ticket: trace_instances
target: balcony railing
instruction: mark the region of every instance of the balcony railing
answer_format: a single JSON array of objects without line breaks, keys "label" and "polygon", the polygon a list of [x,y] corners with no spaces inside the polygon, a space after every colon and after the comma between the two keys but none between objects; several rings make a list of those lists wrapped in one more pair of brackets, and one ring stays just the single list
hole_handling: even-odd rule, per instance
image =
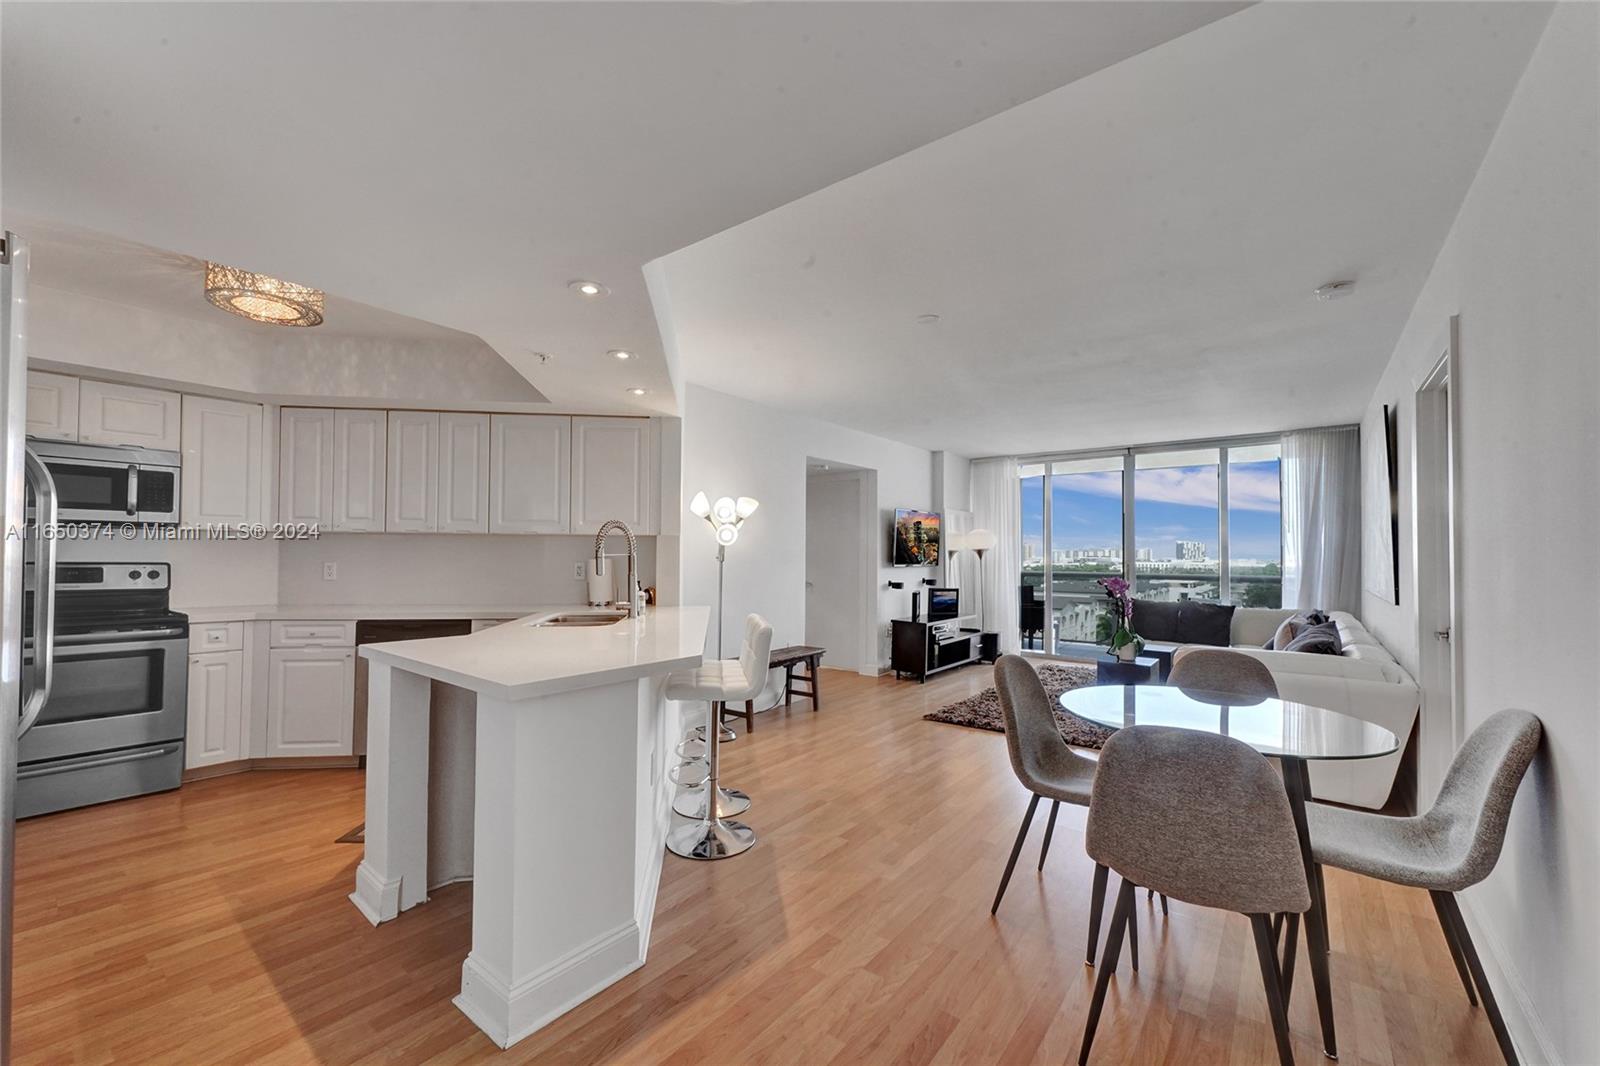
[{"label": "balcony railing", "polygon": [[[1107,639],[1109,622],[1105,621],[1106,597],[1097,580],[1124,576],[1121,569],[1088,569],[1066,568],[1053,570],[1047,620],[1043,593],[1044,574],[1042,569],[1024,569],[1020,576],[1022,588],[1021,624],[1023,647],[1035,650],[1053,650],[1052,639],[1057,643],[1100,643]],[[1187,570],[1136,571],[1134,595],[1139,599],[1220,601],[1220,580],[1216,571],[1197,566]],[[1282,573],[1235,572],[1230,574],[1231,602],[1241,606],[1280,607]]]}]

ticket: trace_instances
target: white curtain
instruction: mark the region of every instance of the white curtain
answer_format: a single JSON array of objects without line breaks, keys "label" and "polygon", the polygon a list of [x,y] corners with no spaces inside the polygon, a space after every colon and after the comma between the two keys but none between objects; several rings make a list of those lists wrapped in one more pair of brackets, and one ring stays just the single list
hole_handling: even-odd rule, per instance
[{"label": "white curtain", "polygon": [[1361,459],[1358,427],[1300,431],[1285,435],[1282,448],[1283,606],[1295,608],[1358,611],[1360,602],[1361,530]]},{"label": "white curtain", "polygon": [[983,624],[985,629],[998,633],[999,650],[1003,653],[1018,653],[1021,648],[1018,630],[1019,614],[1020,548],[1020,484],[1016,457],[1004,457],[973,462],[971,467],[972,527],[988,530],[997,536],[997,545],[986,552],[981,569]]}]

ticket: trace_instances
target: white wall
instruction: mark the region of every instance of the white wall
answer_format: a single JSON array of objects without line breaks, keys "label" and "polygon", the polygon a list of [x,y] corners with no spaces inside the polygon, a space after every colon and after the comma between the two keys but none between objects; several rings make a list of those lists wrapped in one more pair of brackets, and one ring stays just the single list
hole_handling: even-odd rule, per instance
[{"label": "white wall", "polygon": [[64,540],[58,543],[60,562],[169,562],[172,566],[171,602],[175,608],[258,605],[276,603],[278,591],[278,545],[272,541],[171,541],[145,538],[125,541],[118,532],[114,537],[89,541]]},{"label": "white wall", "polygon": [[[867,468],[876,472],[878,509],[874,555],[878,567],[866,577],[876,586],[877,662],[885,667],[888,661],[887,621],[909,615],[910,594],[922,577],[935,577],[935,569],[889,567],[889,528],[895,507],[931,508],[934,500],[931,453],[925,450],[728,396],[690,383],[686,388],[683,443],[683,487],[685,500],[701,489],[711,495],[750,495],[761,505],[727,555],[726,615],[733,635],[746,613],[759,612],[773,622],[775,647],[805,640],[805,564],[807,457]],[[683,585],[685,604],[716,604],[717,580],[716,549],[708,528],[684,528]],[[885,585],[890,578],[907,582],[904,590],[890,590]]]},{"label": "white wall", "polygon": [[[1450,314],[1460,315],[1459,351],[1452,382],[1460,409],[1460,611],[1455,646],[1463,668],[1465,725],[1468,731],[1500,708],[1521,707],[1541,716],[1545,745],[1519,795],[1500,865],[1488,881],[1464,894],[1476,941],[1499,963],[1491,978],[1525,1061],[1600,1062],[1600,917],[1592,899],[1600,871],[1600,774],[1600,554],[1595,539],[1600,521],[1600,223],[1600,108],[1600,7],[1558,4],[1512,100],[1369,406],[1364,425],[1374,424],[1382,404],[1399,405],[1402,497],[1400,606],[1364,593],[1364,619],[1410,671],[1418,670],[1413,524],[1414,392],[1432,366]],[[1362,447],[1382,447],[1382,436],[1367,434]],[[1368,519],[1387,510],[1366,500]]]},{"label": "white wall", "polygon": [[876,661],[864,662],[865,645],[862,575],[862,477],[856,472],[811,475],[807,480],[805,566],[806,583],[804,643],[828,648],[828,665],[855,671],[865,664],[876,668]]}]

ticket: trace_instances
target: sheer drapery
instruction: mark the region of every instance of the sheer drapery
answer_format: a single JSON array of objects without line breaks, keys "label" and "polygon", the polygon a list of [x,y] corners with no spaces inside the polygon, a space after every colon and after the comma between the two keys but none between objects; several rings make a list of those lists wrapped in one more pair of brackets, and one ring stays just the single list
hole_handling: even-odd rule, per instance
[{"label": "sheer drapery", "polygon": [[1361,529],[1361,490],[1359,430],[1355,426],[1286,433],[1282,444],[1283,606],[1357,612],[1360,603]]},{"label": "sheer drapery", "polygon": [[986,529],[996,535],[996,546],[985,553],[981,569],[984,628],[998,634],[999,650],[1003,653],[1019,652],[1021,648],[1018,631],[1021,521],[1021,499],[1017,460],[1014,456],[974,461],[971,466],[972,528]]}]

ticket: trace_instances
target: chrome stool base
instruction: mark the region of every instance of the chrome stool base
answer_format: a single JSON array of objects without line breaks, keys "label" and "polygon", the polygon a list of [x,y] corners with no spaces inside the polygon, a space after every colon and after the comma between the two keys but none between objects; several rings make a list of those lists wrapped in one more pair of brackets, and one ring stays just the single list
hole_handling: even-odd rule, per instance
[{"label": "chrome stool base", "polygon": [[688,789],[698,789],[704,786],[710,772],[708,759],[688,759],[669,771],[669,779],[675,784]]},{"label": "chrome stool base", "polygon": [[744,824],[733,820],[708,819],[678,827],[669,832],[666,847],[673,853],[683,858],[708,861],[721,859],[740,854],[750,849],[756,841],[755,830]]},{"label": "chrome stool base", "polygon": [[[720,741],[724,743],[732,742],[738,739],[738,733],[731,727],[723,723],[719,731]],[[704,725],[692,729],[689,737],[704,742],[706,730]]]},{"label": "chrome stool base", "polygon": [[[718,787],[715,791],[717,796],[715,817],[722,819],[742,814],[751,808],[751,798],[741,790]],[[687,817],[705,820],[708,812],[708,789],[701,787],[679,797],[673,804],[674,813]]]},{"label": "chrome stool base", "polygon": [[703,738],[691,738],[683,741],[676,747],[676,753],[681,759],[692,761],[708,759],[710,752],[710,747]]}]

